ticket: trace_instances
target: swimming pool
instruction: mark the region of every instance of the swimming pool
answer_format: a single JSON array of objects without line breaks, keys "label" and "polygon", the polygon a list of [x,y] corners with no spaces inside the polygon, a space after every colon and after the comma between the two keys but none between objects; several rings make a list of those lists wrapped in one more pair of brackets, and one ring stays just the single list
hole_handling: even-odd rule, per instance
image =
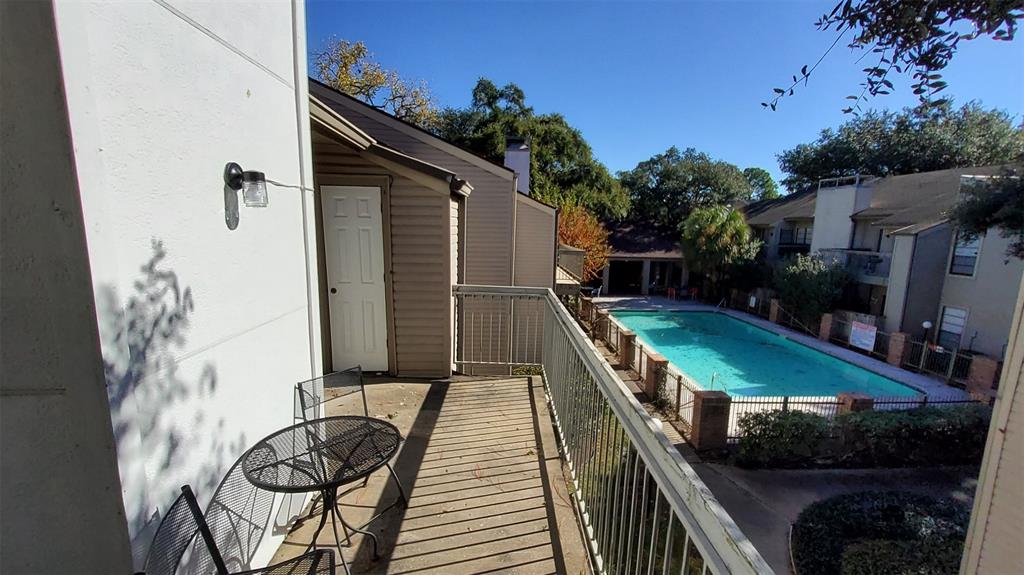
[{"label": "swimming pool", "polygon": [[669,312],[613,311],[612,315],[634,333],[645,346],[650,346],[705,389],[723,390],[734,396],[833,396],[841,392],[859,392],[874,396],[911,396],[921,393],[905,385],[743,321],[715,312]]}]

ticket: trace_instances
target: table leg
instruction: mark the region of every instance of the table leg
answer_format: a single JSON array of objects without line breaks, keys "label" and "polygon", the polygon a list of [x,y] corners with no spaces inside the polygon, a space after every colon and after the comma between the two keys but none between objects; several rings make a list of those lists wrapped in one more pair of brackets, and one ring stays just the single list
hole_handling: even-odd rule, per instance
[{"label": "table leg", "polygon": [[373,560],[375,561],[380,558],[378,551],[378,538],[373,532],[355,527],[345,521],[340,512],[336,508],[332,507],[337,518],[342,524],[347,529],[370,537],[373,545]]},{"label": "table leg", "polygon": [[[335,519],[338,515],[336,508],[336,501],[332,501],[330,506],[332,517],[331,522],[338,553],[345,571],[346,575],[352,575],[348,564],[340,545],[340,540],[337,528],[337,522]],[[336,495],[335,490],[331,490],[333,500]],[[328,501],[325,495],[324,504],[327,505]]]},{"label": "table leg", "polygon": [[327,517],[329,512],[326,503],[328,501],[327,496],[327,491],[324,491],[322,495],[324,505],[322,509],[320,520],[317,528],[311,541],[306,549],[307,554],[311,550],[315,550],[318,537],[325,525]]}]

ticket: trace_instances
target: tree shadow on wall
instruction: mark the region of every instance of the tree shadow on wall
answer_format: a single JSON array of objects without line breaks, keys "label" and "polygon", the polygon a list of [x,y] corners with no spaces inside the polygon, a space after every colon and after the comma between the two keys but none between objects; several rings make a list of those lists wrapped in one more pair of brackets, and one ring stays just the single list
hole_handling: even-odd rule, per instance
[{"label": "tree shadow on wall", "polygon": [[140,566],[162,514],[174,499],[182,483],[190,483],[200,498],[213,493],[224,473],[246,446],[244,434],[228,438],[224,416],[212,416],[207,411],[217,391],[218,379],[213,363],[206,362],[197,369],[188,364],[188,355],[182,356],[191,319],[195,307],[191,288],[182,284],[176,272],[164,266],[167,253],[161,241],[152,240],[152,257],[140,267],[141,276],[133,283],[130,294],[123,298],[114,286],[101,286],[97,291],[97,304],[108,396],[118,455],[127,520],[132,538],[136,567]]}]

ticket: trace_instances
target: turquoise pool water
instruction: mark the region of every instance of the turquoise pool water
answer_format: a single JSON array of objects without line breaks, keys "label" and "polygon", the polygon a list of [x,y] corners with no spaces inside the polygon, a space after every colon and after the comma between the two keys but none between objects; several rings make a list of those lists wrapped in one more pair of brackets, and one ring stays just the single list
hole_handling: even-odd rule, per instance
[{"label": "turquoise pool water", "polygon": [[659,312],[613,311],[612,315],[635,333],[640,340],[650,346],[706,389],[724,390],[734,396],[832,396],[840,392],[860,392],[874,396],[905,396],[918,394],[916,390],[748,323],[720,313],[708,312]]}]

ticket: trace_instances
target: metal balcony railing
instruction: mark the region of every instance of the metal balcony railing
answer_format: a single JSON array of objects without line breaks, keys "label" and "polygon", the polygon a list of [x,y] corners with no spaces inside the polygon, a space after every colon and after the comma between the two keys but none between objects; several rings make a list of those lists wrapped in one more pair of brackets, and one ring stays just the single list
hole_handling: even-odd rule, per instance
[{"label": "metal balcony railing", "polygon": [[457,319],[455,362],[459,370],[472,369],[538,370],[543,376],[564,459],[572,485],[573,496],[595,568],[599,573],[701,573],[724,574],[772,573],[768,565],[661,430],[661,422],[650,417],[549,288],[453,285]]},{"label": "metal balcony railing", "polygon": [[888,278],[891,265],[892,253],[845,249],[822,249],[817,252],[821,258],[827,261],[835,261],[846,267],[848,271],[856,277]]}]

